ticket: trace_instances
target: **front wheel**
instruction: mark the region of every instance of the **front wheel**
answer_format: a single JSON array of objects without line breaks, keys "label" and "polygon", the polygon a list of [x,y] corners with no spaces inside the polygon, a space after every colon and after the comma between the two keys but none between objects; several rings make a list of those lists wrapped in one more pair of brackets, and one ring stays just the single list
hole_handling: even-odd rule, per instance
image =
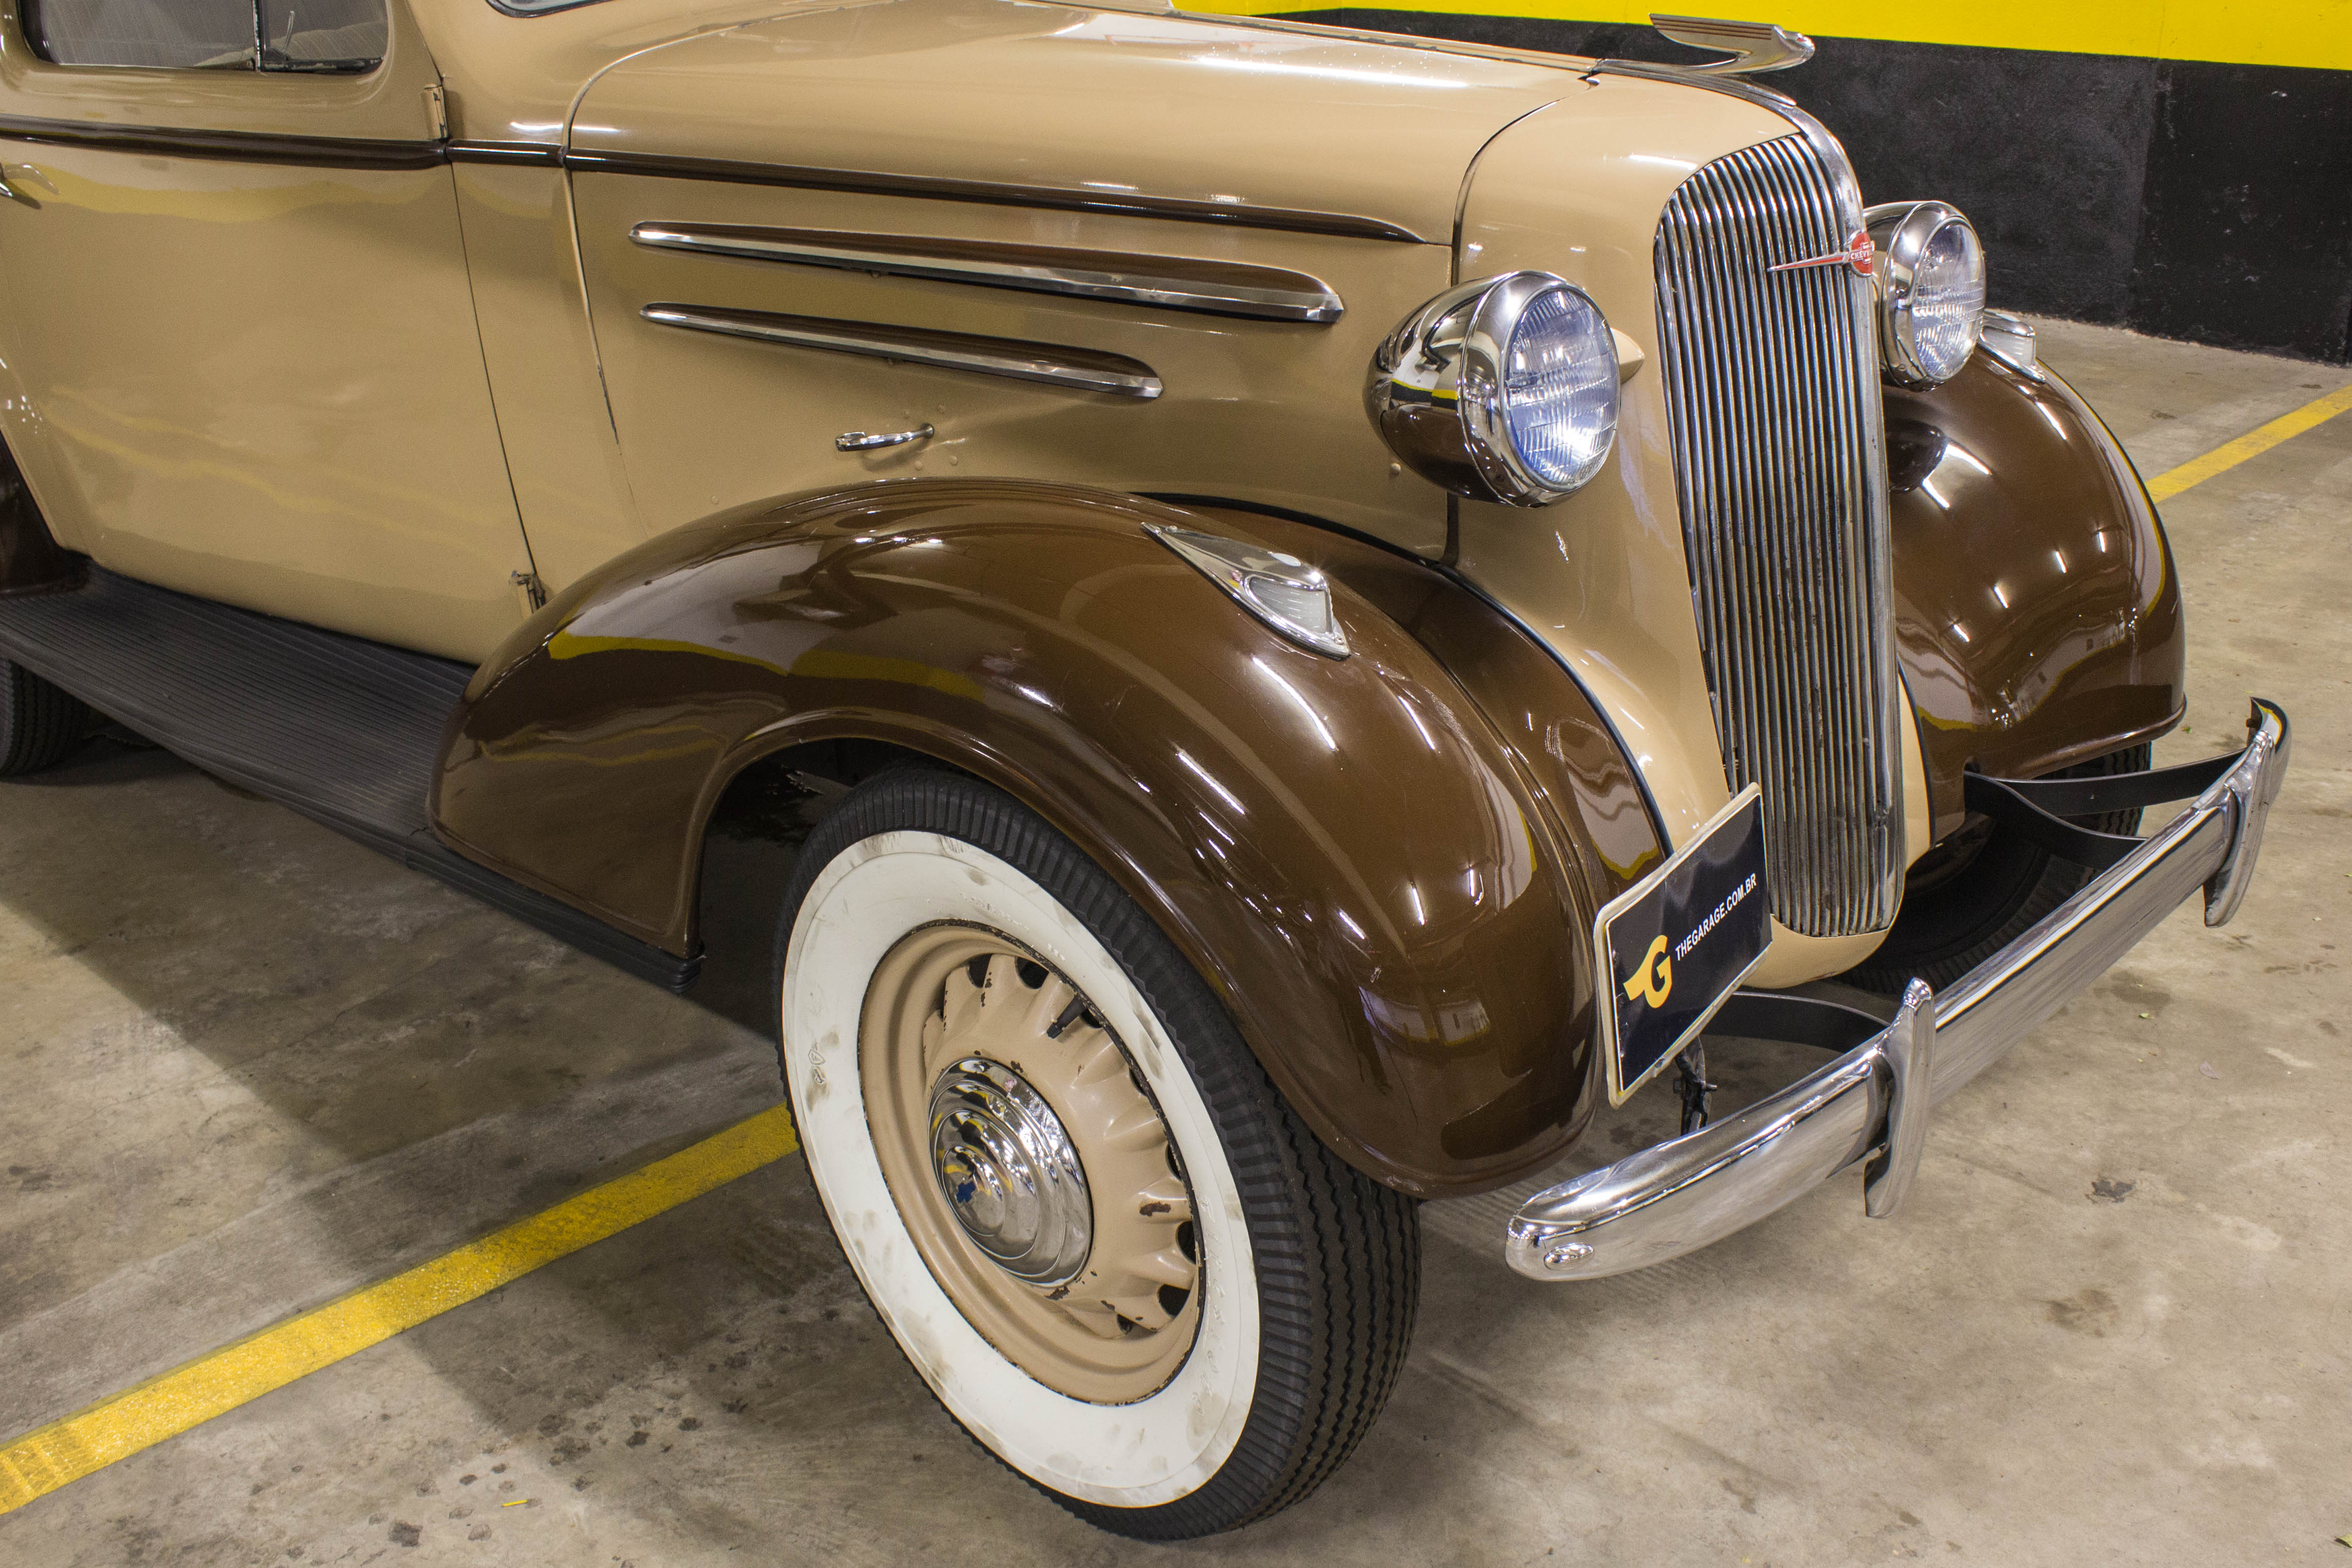
[{"label": "front wheel", "polygon": [[956,1420],[1001,1461],[1081,1518],[1123,1535],[1166,1541],[1213,1533],[1268,1515],[1311,1492],[1352,1450],[1381,1407],[1402,1365],[1418,1299],[1419,1240],[1414,1205],[1332,1157],[1283,1103],[1206,986],[1144,912],[1076,846],[1009,796],[955,773],[908,768],[862,785],[811,835],[788,891],[780,967],[782,1063],[810,1170],[849,1261],[899,1346]]},{"label": "front wheel", "polygon": [[63,760],[81,743],[95,718],[90,709],[65,691],[11,661],[0,657],[0,779],[39,772]]}]

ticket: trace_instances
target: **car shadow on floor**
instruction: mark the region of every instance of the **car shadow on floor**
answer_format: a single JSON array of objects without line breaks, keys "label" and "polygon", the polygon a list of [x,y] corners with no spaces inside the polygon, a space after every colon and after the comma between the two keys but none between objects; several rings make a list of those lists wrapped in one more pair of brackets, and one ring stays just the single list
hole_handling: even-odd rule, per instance
[{"label": "car shadow on floor", "polygon": [[[47,820],[0,852],[12,866],[0,902],[119,995],[125,1012],[106,1082],[139,1082],[141,1059],[193,1051],[215,1064],[218,1084],[180,1076],[137,1098],[158,1155],[82,1166],[80,1202],[49,1220],[0,1221],[0,1243],[18,1260],[99,1252],[96,1268],[69,1267],[0,1316],[0,1345],[30,1312],[98,1301],[144,1268],[189,1302],[121,1364],[37,1385],[91,1397],[686,1144],[774,1100],[772,969],[777,913],[803,825],[788,810],[732,813],[712,836],[705,866],[706,970],[688,999],[672,998],[159,751],[101,738],[53,774],[5,785],[11,821]],[[931,1399],[858,1291],[798,1159],[786,1159],[404,1335],[474,1416],[473,1429],[406,1433],[416,1458],[388,1481],[412,1495],[504,1454],[632,1516],[664,1515],[701,1551],[815,1532],[854,1495],[877,1552],[972,1531],[978,1498],[994,1534],[1034,1562],[1092,1562],[1108,1542],[1025,1489],[975,1449]],[[1576,1448],[1599,1437],[1588,1417],[1532,1404],[1483,1348],[1555,1333],[1572,1348],[1694,1304],[1721,1269],[1771,1267],[1767,1228],[1691,1267],[1571,1291],[1517,1279],[1500,1261],[1496,1196],[1426,1209],[1427,1283],[1420,1337],[1389,1418],[1319,1496],[1232,1543],[1236,1553],[1278,1561],[1339,1525],[1369,1542],[1416,1518],[1530,1436]],[[1656,1090],[1600,1123],[1585,1145],[1594,1164],[1672,1132],[1673,1097]],[[1713,1065],[1727,1106],[1753,1097],[1806,1063],[1719,1051]],[[253,1201],[176,1208],[199,1187],[257,1194],[292,1189],[256,1220]],[[694,1115],[664,1118],[676,1093],[723,1080]],[[91,1312],[72,1348],[81,1349],[126,1314]],[[256,1548],[303,1543],[299,1509]],[[202,1113],[188,1102],[235,1089],[253,1103]],[[107,843],[94,875],[76,833]],[[192,1237],[222,1257],[184,1269]],[[92,1049],[61,1033],[53,1050]]]}]

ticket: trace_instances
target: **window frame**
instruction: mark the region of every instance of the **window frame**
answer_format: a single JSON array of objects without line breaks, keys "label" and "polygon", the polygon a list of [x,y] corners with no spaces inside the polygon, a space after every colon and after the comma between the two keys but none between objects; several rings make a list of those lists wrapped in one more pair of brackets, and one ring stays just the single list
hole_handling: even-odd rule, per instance
[{"label": "window frame", "polygon": [[[44,0],[19,0],[16,27],[34,58],[47,68],[71,72],[134,70],[214,77],[237,76],[362,78],[381,69],[388,57],[393,28],[390,0],[377,0],[384,18],[385,52],[370,60],[305,62],[272,50],[268,45],[265,8],[271,0],[249,0],[246,7],[253,18],[252,38],[247,61],[240,65],[153,65],[132,61],[63,62],[46,54],[42,37],[37,34]],[[569,0],[576,5],[594,0]]]}]

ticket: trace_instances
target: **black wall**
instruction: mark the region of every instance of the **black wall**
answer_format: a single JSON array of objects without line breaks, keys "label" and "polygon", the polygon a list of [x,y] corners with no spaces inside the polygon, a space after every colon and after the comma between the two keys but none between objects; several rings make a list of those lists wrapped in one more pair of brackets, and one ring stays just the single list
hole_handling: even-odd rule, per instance
[{"label": "black wall", "polygon": [[[1967,211],[1988,243],[1993,304],[2196,340],[2337,361],[2352,359],[2352,72],[1817,37],[1811,62],[1757,79],[1790,96],[1838,134],[1854,162],[1867,201],[1936,196]],[[1512,47],[1686,64],[1706,59],[1642,26],[1365,10],[1299,13],[1299,19]]]}]

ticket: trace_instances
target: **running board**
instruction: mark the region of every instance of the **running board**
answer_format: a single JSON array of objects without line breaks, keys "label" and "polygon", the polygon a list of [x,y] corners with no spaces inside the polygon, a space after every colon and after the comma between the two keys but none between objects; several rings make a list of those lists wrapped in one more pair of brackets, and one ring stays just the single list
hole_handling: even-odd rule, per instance
[{"label": "running board", "polygon": [[94,569],[80,588],[0,600],[0,653],[207,772],[292,809],[624,970],[680,992],[699,972],[700,955],[680,958],[460,856],[432,836],[426,803],[445,727],[473,673],[467,666],[191,597]]}]

